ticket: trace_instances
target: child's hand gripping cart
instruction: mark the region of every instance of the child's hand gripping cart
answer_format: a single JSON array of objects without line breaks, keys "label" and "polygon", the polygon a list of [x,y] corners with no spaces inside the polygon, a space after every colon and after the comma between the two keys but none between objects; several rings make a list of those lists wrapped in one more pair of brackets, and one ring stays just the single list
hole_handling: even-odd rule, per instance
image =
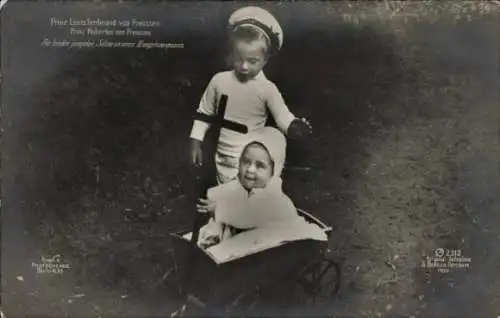
[{"label": "child's hand gripping cart", "polygon": [[[289,239],[277,232],[259,228],[245,231],[206,249],[199,248],[197,243],[199,229],[203,222],[197,221],[192,231],[181,231],[171,234],[171,238],[175,260],[175,267],[178,278],[179,288],[187,301],[186,306],[204,310],[206,314],[210,312],[220,314],[250,309],[256,305],[265,293],[278,287],[288,291],[297,291],[306,296],[304,300],[308,303],[317,304],[321,299],[329,301],[337,294],[340,284],[340,268],[331,258],[328,242],[304,238]],[[318,225],[329,237],[333,229],[311,214],[299,209],[297,212],[309,222]],[[224,97],[217,115],[219,127],[215,131],[224,125]]]}]

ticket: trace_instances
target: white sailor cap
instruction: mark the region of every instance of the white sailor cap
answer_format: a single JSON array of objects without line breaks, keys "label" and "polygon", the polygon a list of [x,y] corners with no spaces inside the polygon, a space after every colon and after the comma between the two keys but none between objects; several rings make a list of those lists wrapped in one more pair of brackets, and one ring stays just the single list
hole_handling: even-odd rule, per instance
[{"label": "white sailor cap", "polygon": [[272,14],[262,8],[255,6],[248,6],[239,9],[232,13],[229,19],[229,27],[230,31],[235,31],[238,27],[246,25],[258,28],[268,38],[271,45],[271,50],[273,54],[281,49],[283,42],[283,32],[278,22]]}]

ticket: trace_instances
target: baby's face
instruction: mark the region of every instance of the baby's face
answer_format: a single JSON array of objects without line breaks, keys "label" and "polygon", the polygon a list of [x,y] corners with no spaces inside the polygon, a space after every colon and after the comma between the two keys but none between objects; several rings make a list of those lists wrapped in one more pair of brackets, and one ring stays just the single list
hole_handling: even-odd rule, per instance
[{"label": "baby's face", "polygon": [[273,174],[273,164],[267,150],[259,144],[252,144],[246,148],[241,157],[240,160],[238,177],[240,182],[245,189],[249,191],[256,188],[262,188],[266,187]]},{"label": "baby's face", "polygon": [[263,68],[267,62],[267,58],[265,53],[267,48],[265,42],[257,40],[251,42],[241,41],[237,41],[234,46],[233,55],[233,67],[236,73],[241,80],[245,81],[251,79],[257,75]]}]

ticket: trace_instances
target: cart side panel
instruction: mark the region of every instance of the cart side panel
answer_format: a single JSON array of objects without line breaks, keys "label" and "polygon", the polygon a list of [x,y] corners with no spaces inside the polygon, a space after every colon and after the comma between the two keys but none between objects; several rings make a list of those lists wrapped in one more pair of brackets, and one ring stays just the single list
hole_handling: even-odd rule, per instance
[{"label": "cart side panel", "polygon": [[[273,248],[222,264],[215,263],[203,250],[196,248],[194,259],[195,265],[192,273],[190,293],[211,307],[220,308],[240,294],[254,290],[257,286],[264,287],[268,285],[279,284],[292,278],[309,262],[323,255],[328,246],[327,242],[308,239],[284,243],[283,245]],[[187,266],[188,254],[191,248],[191,243],[182,236],[188,232],[170,234],[176,262],[177,273],[182,275]]]},{"label": "cart side panel", "polygon": [[322,255],[327,247],[327,242],[316,241],[312,240],[304,240],[300,241],[290,242],[281,246],[250,255],[240,259],[219,265],[213,273],[213,286],[208,302],[216,306],[221,306],[232,298],[246,291],[253,291],[257,286],[266,288],[270,285],[280,284],[293,278],[297,272],[312,260]]},{"label": "cart side panel", "polygon": [[[210,289],[212,285],[213,276],[210,274],[216,271],[216,265],[202,250],[197,247],[195,247],[193,258],[191,259],[194,263],[190,275],[192,275],[191,280],[191,286],[195,288],[195,293],[202,295],[210,292]],[[176,272],[179,283],[182,284],[181,278],[185,276],[185,270],[189,267],[187,263],[189,258],[188,257],[192,249],[191,242],[182,237],[182,233],[173,233],[171,236],[171,241],[174,252]],[[187,286],[181,286],[184,290]]]}]

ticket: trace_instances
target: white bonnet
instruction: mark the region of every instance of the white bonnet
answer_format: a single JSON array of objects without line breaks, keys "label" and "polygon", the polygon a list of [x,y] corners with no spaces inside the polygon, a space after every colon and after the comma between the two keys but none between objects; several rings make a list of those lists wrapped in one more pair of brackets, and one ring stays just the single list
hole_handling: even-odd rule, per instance
[{"label": "white bonnet", "polygon": [[250,139],[250,142],[246,146],[243,151],[251,144],[256,142],[262,144],[266,148],[274,162],[274,177],[280,177],[283,169],[286,157],[286,139],[282,132],[275,128],[267,126],[258,131]]}]

